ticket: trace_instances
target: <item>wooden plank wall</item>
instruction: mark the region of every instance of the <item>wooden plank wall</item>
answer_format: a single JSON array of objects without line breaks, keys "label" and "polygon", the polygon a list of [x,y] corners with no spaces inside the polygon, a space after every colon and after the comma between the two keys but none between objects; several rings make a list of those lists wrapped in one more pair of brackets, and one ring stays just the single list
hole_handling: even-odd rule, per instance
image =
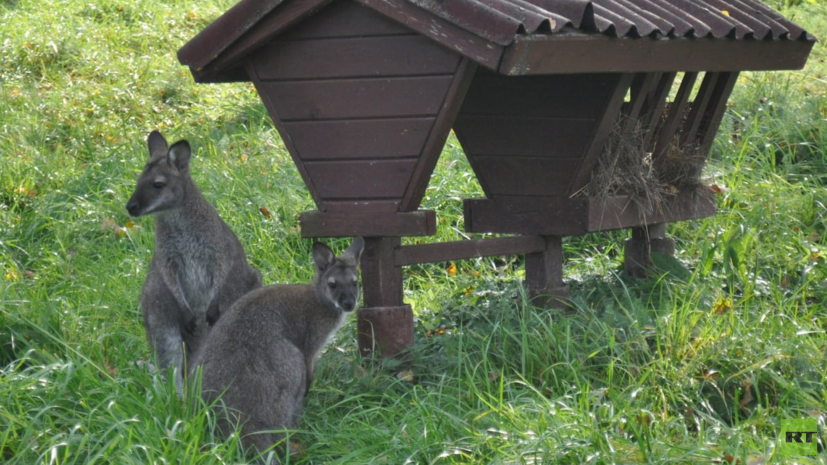
[{"label": "wooden plank wall", "polygon": [[571,75],[516,77],[505,77],[480,69],[472,83],[454,126],[455,131],[487,197],[520,196],[556,197],[565,195],[597,128],[601,114],[616,87],[617,75]]},{"label": "wooden plank wall", "polygon": [[364,209],[364,201],[382,202],[382,210],[397,210],[411,182],[434,127],[461,61],[459,55],[353,1],[339,1],[334,3],[258,50],[251,60],[255,83],[296,163],[321,210],[331,212]]}]

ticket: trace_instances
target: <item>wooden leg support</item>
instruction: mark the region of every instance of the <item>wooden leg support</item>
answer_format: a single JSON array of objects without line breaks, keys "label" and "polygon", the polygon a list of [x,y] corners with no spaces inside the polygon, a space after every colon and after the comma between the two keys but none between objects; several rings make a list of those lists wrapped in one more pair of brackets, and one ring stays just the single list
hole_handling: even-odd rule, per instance
[{"label": "wooden leg support", "polygon": [[525,255],[526,285],[532,304],[539,306],[568,309],[569,291],[569,286],[563,282],[563,259],[562,236],[543,236],[545,243],[545,251]]},{"label": "wooden leg support", "polygon": [[656,252],[667,255],[674,255],[675,249],[674,240],[665,237],[666,226],[665,222],[637,228],[632,228],[632,237],[625,242],[624,261],[624,268],[626,272],[636,277],[644,277],[653,266],[651,253]]},{"label": "wooden leg support", "polygon": [[364,357],[376,352],[382,357],[395,357],[404,349],[413,346],[414,340],[413,312],[410,306],[403,304],[402,268],[394,265],[394,251],[400,244],[400,237],[367,237],[365,241],[365,247],[361,260],[361,269],[365,307],[357,310],[357,332],[360,352]]}]

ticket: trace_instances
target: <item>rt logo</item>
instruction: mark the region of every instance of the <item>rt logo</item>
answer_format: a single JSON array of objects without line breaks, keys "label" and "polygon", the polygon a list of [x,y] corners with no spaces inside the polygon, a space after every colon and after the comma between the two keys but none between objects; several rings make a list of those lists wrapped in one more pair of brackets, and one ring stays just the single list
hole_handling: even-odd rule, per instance
[{"label": "rt logo", "polygon": [[781,421],[781,430],[778,445],[778,451],[779,455],[817,455],[817,419],[787,419]]}]

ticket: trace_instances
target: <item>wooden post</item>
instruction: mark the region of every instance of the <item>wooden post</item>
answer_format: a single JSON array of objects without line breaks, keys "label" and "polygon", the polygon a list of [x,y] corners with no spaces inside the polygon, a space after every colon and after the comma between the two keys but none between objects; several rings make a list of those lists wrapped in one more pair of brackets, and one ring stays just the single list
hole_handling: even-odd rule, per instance
[{"label": "wooden post", "polygon": [[541,252],[526,254],[525,259],[525,281],[531,303],[535,305],[565,309],[569,308],[568,304],[569,294],[569,286],[563,282],[563,252],[561,236],[543,236],[545,243],[545,250]]},{"label": "wooden post", "polygon": [[653,266],[651,255],[652,251],[668,255],[674,255],[675,249],[674,240],[665,237],[666,223],[661,223],[640,227],[632,228],[632,237],[625,242],[624,261],[624,270],[633,276],[640,277],[644,277]]},{"label": "wooden post", "polygon": [[360,353],[366,357],[376,352],[383,357],[395,357],[403,350],[414,345],[413,328],[413,313],[411,307],[403,303],[402,268],[394,264],[394,254],[401,241],[399,237],[367,237],[361,260],[361,269],[363,288],[364,307],[357,310],[357,334]]}]

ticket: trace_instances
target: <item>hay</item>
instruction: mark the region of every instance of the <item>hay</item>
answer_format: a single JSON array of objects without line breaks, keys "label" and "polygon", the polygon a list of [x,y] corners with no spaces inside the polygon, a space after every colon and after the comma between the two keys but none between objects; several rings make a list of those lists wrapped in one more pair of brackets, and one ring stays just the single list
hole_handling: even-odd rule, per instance
[{"label": "hay", "polygon": [[711,192],[701,180],[705,159],[698,144],[681,144],[677,135],[663,155],[653,160],[653,156],[645,145],[646,134],[637,124],[635,129],[624,135],[621,128],[625,126],[625,120],[621,118],[615,125],[600,155],[593,171],[590,183],[582,190],[582,194],[594,198],[604,198],[614,196],[629,196],[642,212],[662,212],[669,199],[681,193],[694,196],[699,195],[708,196]]}]

